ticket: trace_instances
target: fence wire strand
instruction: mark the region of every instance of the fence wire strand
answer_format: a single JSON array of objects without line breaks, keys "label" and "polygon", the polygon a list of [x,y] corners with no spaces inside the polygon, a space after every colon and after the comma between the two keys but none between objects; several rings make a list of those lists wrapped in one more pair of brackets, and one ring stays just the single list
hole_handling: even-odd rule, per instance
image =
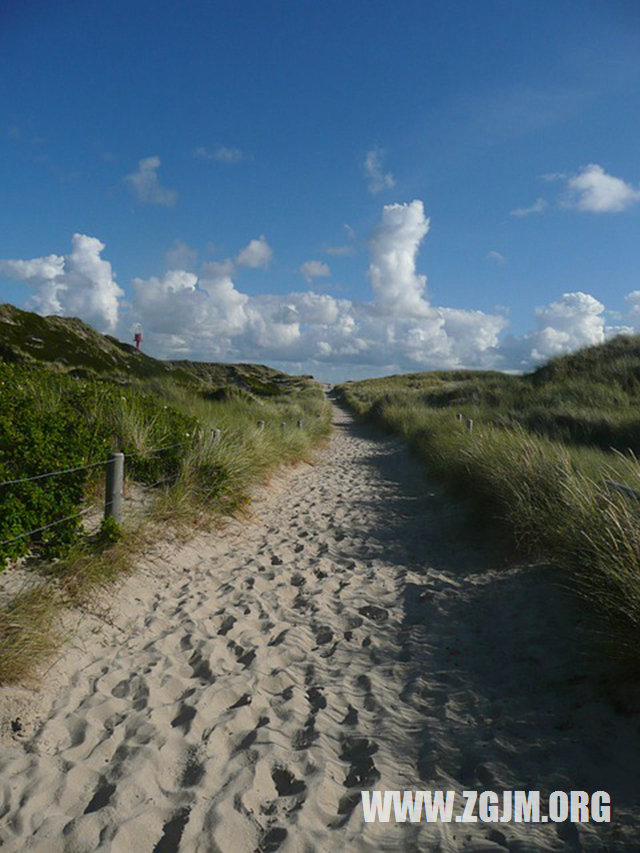
[{"label": "fence wire strand", "polygon": [[[13,479],[0,482],[0,487],[19,484],[66,474],[95,468],[107,465],[109,460],[92,463],[86,465],[69,468],[43,474],[40,474],[28,477]],[[191,443],[192,439],[190,440],[152,449],[148,451],[140,453],[141,456],[148,456]],[[135,454],[125,454],[129,457]]]},{"label": "fence wire strand", "polygon": [[101,462],[92,463],[87,465],[75,467],[33,476],[0,482],[0,487],[2,486],[13,485],[56,476],[64,474],[72,473],[84,470],[100,467],[108,464],[108,459]]},{"label": "fence wire strand", "polygon": [[53,527],[62,523],[87,514],[95,510],[95,507],[90,507],[74,514],[50,523],[41,527],[6,540],[0,541],[0,546],[3,546],[33,535]]}]

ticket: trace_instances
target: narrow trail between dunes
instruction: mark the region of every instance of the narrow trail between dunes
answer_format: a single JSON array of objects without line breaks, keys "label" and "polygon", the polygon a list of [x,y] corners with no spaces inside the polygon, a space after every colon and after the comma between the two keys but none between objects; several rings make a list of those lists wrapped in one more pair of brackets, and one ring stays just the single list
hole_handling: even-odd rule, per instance
[{"label": "narrow trail between dunes", "polygon": [[[0,750],[0,843],[6,851],[149,853],[176,851],[211,853],[347,851],[510,851],[640,851],[639,718],[617,714],[597,692],[581,650],[585,619],[552,586],[545,566],[504,566],[459,537],[461,509],[428,483],[423,470],[397,440],[358,425],[336,405],[332,441],[314,461],[286,472],[254,502],[250,521],[231,522],[224,531],[199,536],[190,546],[162,552],[117,592],[112,626],[86,635],[61,664],[62,682],[34,730],[5,739]],[[359,797],[362,789],[413,790],[606,790],[613,797],[613,824],[437,823],[364,823]]]}]

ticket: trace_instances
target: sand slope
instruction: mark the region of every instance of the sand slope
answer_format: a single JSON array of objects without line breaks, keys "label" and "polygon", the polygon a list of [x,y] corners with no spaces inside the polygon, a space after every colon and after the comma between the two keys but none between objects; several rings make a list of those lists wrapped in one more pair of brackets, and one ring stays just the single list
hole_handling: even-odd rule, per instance
[{"label": "sand slope", "polygon": [[[187,548],[159,550],[137,576],[124,583],[113,609],[114,624],[94,633],[90,624],[47,678],[52,687],[41,697],[5,692],[5,720],[21,700],[23,717],[33,723],[0,748],[0,838],[6,851],[200,851],[443,851],[640,851],[639,719],[617,715],[594,691],[579,646],[580,618],[551,588],[545,567],[499,567],[455,536],[459,510],[425,482],[423,473],[398,442],[353,425],[348,415],[335,408],[335,436],[313,465],[290,470],[255,502],[250,522],[234,522],[222,533],[202,535]],[[611,826],[364,824],[359,801],[362,787],[394,789],[606,789],[613,797],[616,821]]]}]

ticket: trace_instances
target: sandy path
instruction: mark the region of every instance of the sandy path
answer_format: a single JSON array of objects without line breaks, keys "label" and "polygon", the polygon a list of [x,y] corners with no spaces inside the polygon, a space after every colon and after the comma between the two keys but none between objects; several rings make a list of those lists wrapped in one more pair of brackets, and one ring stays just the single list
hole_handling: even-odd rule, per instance
[{"label": "sandy path", "polygon": [[[114,608],[116,626],[76,644],[59,667],[60,686],[40,728],[27,738],[5,742],[0,752],[0,838],[6,851],[133,851],[222,851],[226,853],[326,851],[638,851],[640,846],[637,718],[617,715],[592,690],[575,636],[580,620],[550,587],[543,567],[500,567],[455,537],[458,510],[425,484],[424,474],[396,441],[355,426],[336,408],[334,439],[314,465],[297,467],[255,504],[253,521],[202,537],[178,554],[167,554],[125,584]],[[398,789],[605,789],[614,799],[616,821],[613,825],[364,824],[359,803],[361,788]]]}]

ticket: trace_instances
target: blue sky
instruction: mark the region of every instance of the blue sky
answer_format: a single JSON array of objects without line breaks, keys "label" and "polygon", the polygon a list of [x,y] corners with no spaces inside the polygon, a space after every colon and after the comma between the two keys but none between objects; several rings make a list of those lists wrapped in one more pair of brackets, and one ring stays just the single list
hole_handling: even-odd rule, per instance
[{"label": "blue sky", "polygon": [[81,2],[8,2],[0,14],[0,65],[2,69],[0,299],[44,313],[75,314],[128,341],[134,322],[143,323],[146,352],[163,357],[262,362],[332,380],[453,366],[527,369],[542,359],[640,327],[639,262],[640,7],[633,0],[538,2],[376,2]]}]

